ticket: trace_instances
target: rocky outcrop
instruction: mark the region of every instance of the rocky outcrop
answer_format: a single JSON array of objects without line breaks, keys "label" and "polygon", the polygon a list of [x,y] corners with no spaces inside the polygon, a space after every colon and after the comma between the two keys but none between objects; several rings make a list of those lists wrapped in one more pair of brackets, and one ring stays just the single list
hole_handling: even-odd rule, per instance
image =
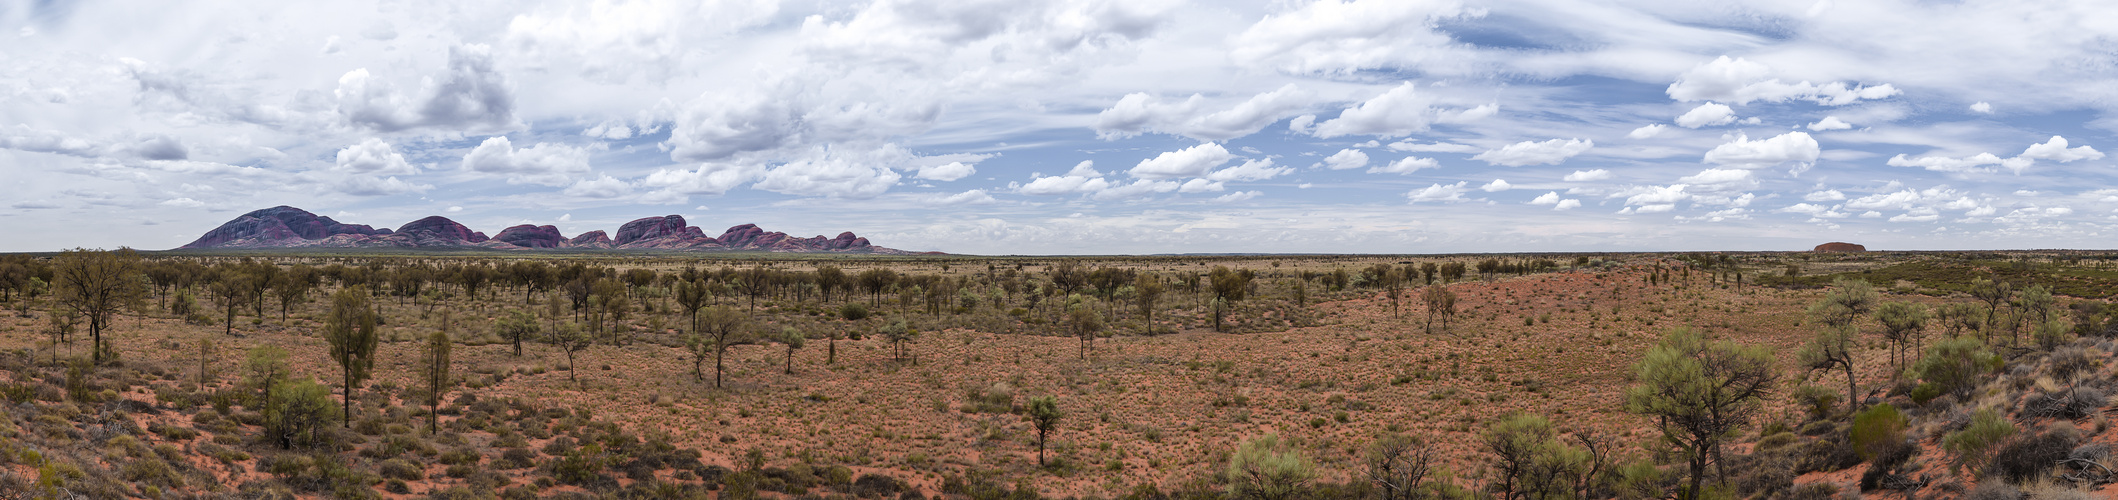
[{"label": "rocky outcrop", "polygon": [[389,229],[376,230],[366,225],[343,224],[324,216],[319,216],[298,208],[287,206],[277,206],[244,214],[203,235],[198,239],[179,248],[209,248],[233,246],[260,247],[300,246],[301,242],[324,239],[339,235],[369,236],[391,234]]},{"label": "rocky outcrop", "polygon": [[643,240],[685,235],[688,227],[684,218],[679,215],[670,215],[661,217],[650,217],[633,220],[621,226],[613,242],[616,245],[622,246]]},{"label": "rocky outcrop", "polygon": [[1815,252],[1865,252],[1866,248],[1861,245],[1842,242],[1831,242],[1816,246],[1813,250]]},{"label": "rocky outcrop", "polygon": [[908,253],[871,245],[869,241],[846,231],[831,239],[821,236],[798,238],[745,223],[730,228],[718,238],[706,236],[700,228],[688,225],[683,216],[675,215],[637,219],[622,225],[615,240],[599,229],[568,239],[554,226],[519,225],[505,229],[494,239],[443,216],[431,216],[412,221],[394,231],[341,223],[296,208],[283,206],[251,212],[228,222],[181,249],[232,248],[438,248],[479,247],[500,250],[558,249],[626,249],[695,252],[728,251],[865,253],[902,254]]},{"label": "rocky outcrop", "polygon": [[506,228],[492,240],[524,248],[556,248],[568,245],[570,241],[562,235],[556,227],[551,225],[538,226],[526,224]]},{"label": "rocky outcrop", "polygon": [[601,230],[594,230],[576,236],[570,240],[568,246],[576,248],[612,248],[612,241],[607,235],[607,233]]},{"label": "rocky outcrop", "polygon": [[431,216],[408,223],[395,231],[399,236],[430,237],[445,241],[454,241],[470,243],[480,243],[490,239],[483,233],[474,231],[461,224],[442,216]]}]

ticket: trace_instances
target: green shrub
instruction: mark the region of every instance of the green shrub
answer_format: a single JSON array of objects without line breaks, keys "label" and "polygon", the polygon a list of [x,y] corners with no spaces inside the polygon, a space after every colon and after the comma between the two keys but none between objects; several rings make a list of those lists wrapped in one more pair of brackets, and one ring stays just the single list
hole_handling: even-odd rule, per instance
[{"label": "green shrub", "polygon": [[2015,434],[2017,430],[2013,424],[1990,408],[1983,408],[1975,411],[1971,424],[1964,429],[1944,436],[1942,443],[1944,449],[1956,455],[1951,469],[1959,471],[1966,467],[1976,469],[1985,463],[1988,453],[1995,445]]},{"label": "green shrub", "polygon": [[1984,375],[1998,370],[2005,361],[1987,349],[1985,344],[1977,339],[1968,337],[1958,337],[1937,342],[1928,348],[1925,357],[1916,364],[1914,370],[1923,381],[1923,386],[1932,386],[1931,392],[1937,396],[1945,394],[1961,397],[1968,395]]},{"label": "green shrub", "polygon": [[386,478],[410,481],[419,481],[425,479],[424,467],[403,459],[392,459],[382,462],[378,470],[380,475]]},{"label": "green shrub", "polygon": [[1856,451],[1863,460],[1871,460],[1904,445],[1903,433],[1907,424],[1906,417],[1893,405],[1885,403],[1870,408],[1856,415],[1848,436]]}]

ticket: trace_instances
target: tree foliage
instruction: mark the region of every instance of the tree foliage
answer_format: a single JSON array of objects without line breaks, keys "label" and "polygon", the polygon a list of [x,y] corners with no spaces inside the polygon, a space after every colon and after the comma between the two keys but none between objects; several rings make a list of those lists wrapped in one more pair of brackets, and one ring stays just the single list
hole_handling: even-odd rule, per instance
[{"label": "tree foliage", "polygon": [[[1684,498],[1699,498],[1708,466],[1720,463],[1722,441],[1734,430],[1749,422],[1756,415],[1761,400],[1769,393],[1777,379],[1770,352],[1761,347],[1739,345],[1728,341],[1709,341],[1689,327],[1673,329],[1635,365],[1635,384],[1626,391],[1627,410],[1654,418],[1666,441],[1679,448],[1688,461],[1689,487],[1681,492]],[[1725,480],[1725,463],[1720,475]]]},{"label": "tree foliage", "polygon": [[91,250],[79,248],[62,252],[53,262],[54,298],[59,305],[78,314],[87,320],[92,343],[92,361],[100,365],[110,350],[104,342],[103,333],[111,325],[113,316],[122,309],[143,310],[148,283],[138,254],[125,247],[115,251]]}]

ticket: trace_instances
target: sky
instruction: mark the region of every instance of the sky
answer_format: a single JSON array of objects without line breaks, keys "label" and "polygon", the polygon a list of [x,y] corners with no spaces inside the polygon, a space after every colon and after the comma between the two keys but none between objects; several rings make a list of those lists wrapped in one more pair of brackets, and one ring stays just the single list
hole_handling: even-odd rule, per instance
[{"label": "sky", "polygon": [[0,251],[50,251],[69,247],[172,249],[247,211],[287,204],[349,223],[391,227],[442,214],[490,235],[515,224],[557,225],[567,237],[649,216],[680,214],[710,235],[745,222],[803,237],[853,231],[887,248],[972,254],[1387,253],[1803,250],[1831,240],[1899,250],[2118,248],[2118,140],[2118,11],[2099,1],[1744,1],[1366,0],[1344,1],[1006,0],[838,2],[829,0],[325,2],[0,0],[0,240]]}]

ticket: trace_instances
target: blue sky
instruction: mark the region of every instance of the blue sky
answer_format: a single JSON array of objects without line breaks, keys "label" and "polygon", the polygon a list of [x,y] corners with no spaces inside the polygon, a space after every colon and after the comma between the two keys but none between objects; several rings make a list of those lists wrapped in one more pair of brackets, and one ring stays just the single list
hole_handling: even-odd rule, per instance
[{"label": "blue sky", "polygon": [[854,231],[886,247],[982,254],[1245,252],[1384,253],[1681,250],[1797,250],[1835,240],[1884,249],[2111,248],[2118,208],[2111,149],[2118,97],[2118,11],[2094,1],[1356,1],[1188,2],[1167,0],[878,2],[748,0],[695,2],[187,2],[183,3],[0,1],[0,176],[16,187],[0,193],[0,252],[78,247],[173,248],[244,212],[285,203],[353,223],[390,227],[427,215],[445,215],[491,235],[515,223],[556,224],[568,236],[648,216],[680,214],[710,233],[745,222],[802,236]]}]

